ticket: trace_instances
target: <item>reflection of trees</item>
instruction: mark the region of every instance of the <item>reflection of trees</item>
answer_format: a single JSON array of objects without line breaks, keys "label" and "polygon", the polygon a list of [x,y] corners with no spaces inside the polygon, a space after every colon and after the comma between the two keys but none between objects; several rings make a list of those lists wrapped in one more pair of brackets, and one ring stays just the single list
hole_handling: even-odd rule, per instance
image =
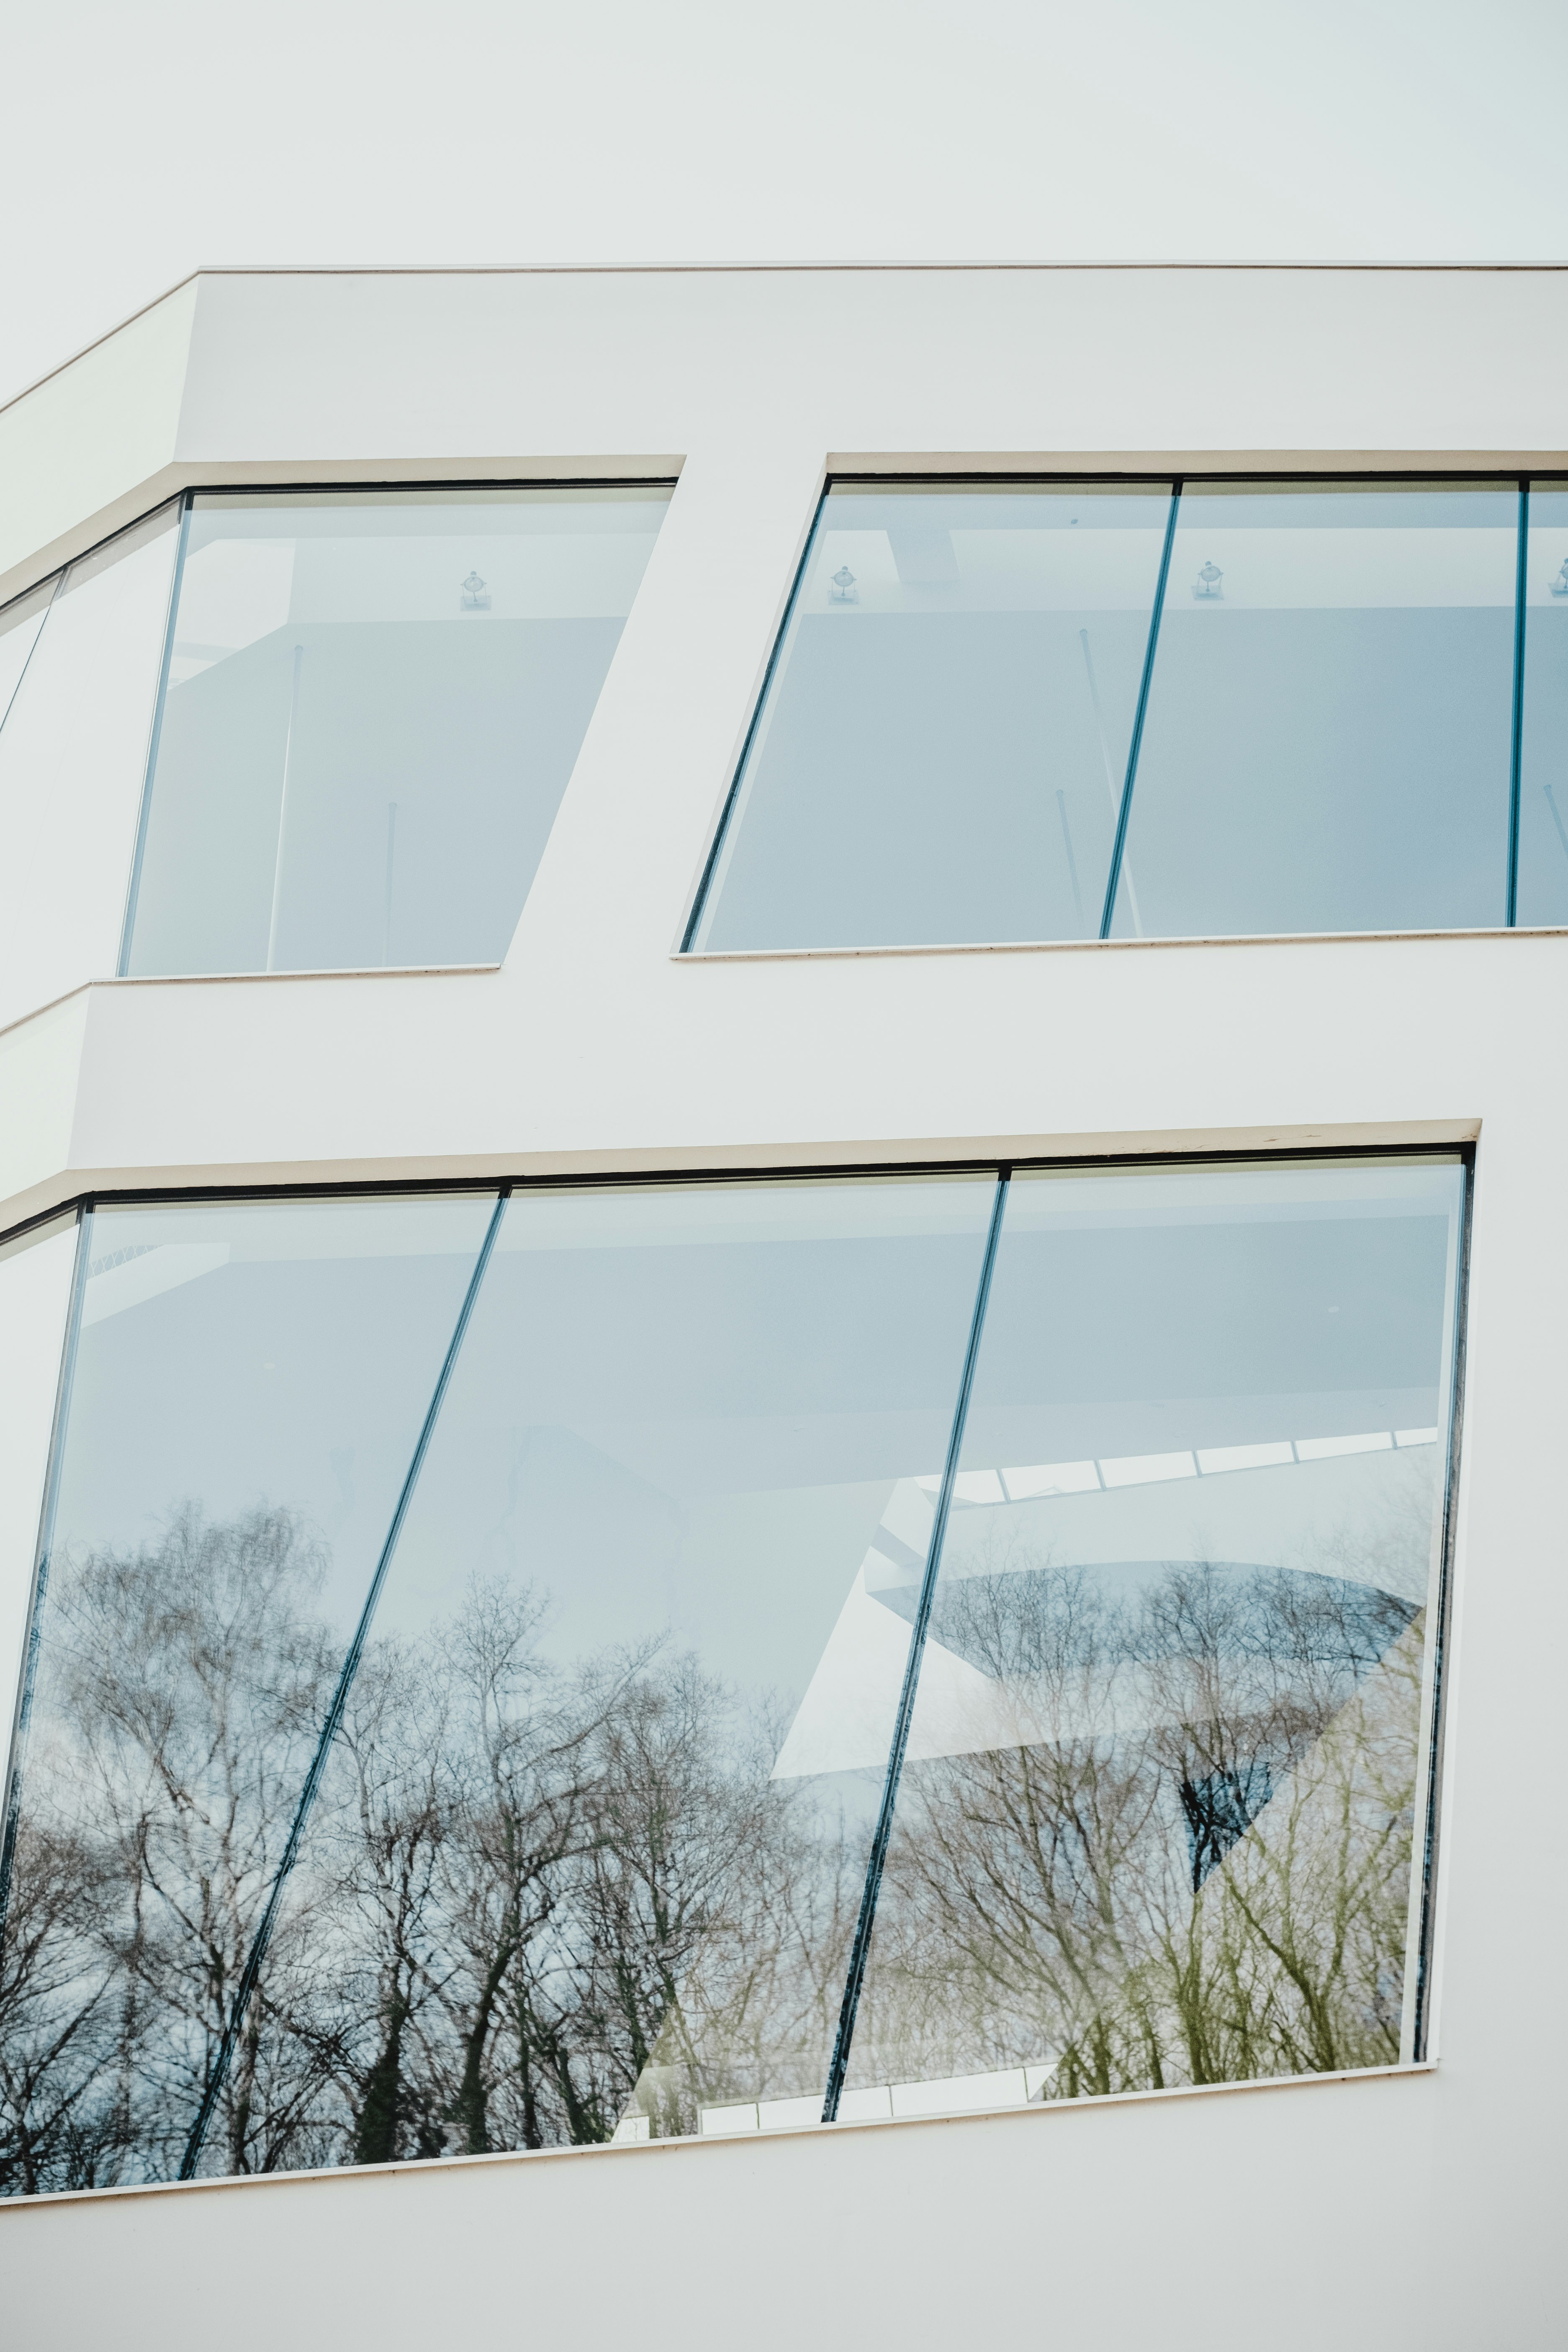
[{"label": "reflection of trees", "polygon": [[[697,2128],[700,2105],[821,2093],[860,1891],[864,1843],[809,1786],[770,1779],[785,1726],[659,1640],[563,1662],[550,1650],[543,1593],[476,1580],[448,1622],[367,1647],[214,2114],[203,2169],[251,2170],[605,2140],[631,2111],[656,2135]],[[1055,2059],[1054,2095],[1380,2063],[1399,2050],[1421,1675],[1420,1613],[1426,1512],[1414,1537],[1321,1549],[1310,1570],[1174,1563],[1104,1575],[1008,1552],[942,1585],[931,1630],[985,1694],[968,1749],[907,1768],[854,2053],[852,2081],[927,2079]],[[153,1547],[60,1559],[54,1570],[0,1985],[0,2189],[26,2190],[171,2176],[178,2168],[288,1837],[337,1671],[341,1642],[321,1617],[321,1555],[287,1511],[210,1525],[187,1507]]]},{"label": "reflection of trees", "polygon": [[[176,2168],[289,1827],[335,1661],[311,1607],[322,1563],[289,1514],[259,1512],[219,1528],[185,1510],[155,1549],[56,1562],[0,1990],[0,2166],[10,2187],[69,2186]],[[261,2086],[253,2034],[237,2054],[228,2116],[232,2147],[242,2147]],[[279,2112],[301,2085],[266,2084],[268,2107]]]},{"label": "reflection of trees", "polygon": [[[1054,2059],[1053,2096],[1387,2063],[1399,2055],[1422,1664],[1422,1616],[1414,1604],[1345,1574],[1184,1562],[1119,1579],[1007,1559],[999,1571],[958,1578],[940,1592],[932,1635],[982,1670],[1018,1729],[1013,1741],[910,1767],[878,1917],[872,1979],[852,2080],[928,2079]],[[1342,1545],[1335,1567],[1365,1566]]]},{"label": "reflection of trees", "polygon": [[[544,1599],[525,1588],[474,1583],[454,1618],[416,1641],[384,1638],[366,1650],[216,2108],[202,2168],[224,2172],[607,2139],[634,2095],[656,2132],[694,2127],[700,2102],[773,2087],[781,2058],[807,2091],[821,2083],[859,1879],[793,1793],[768,1779],[781,1729],[659,1641],[560,1664],[543,1648]],[[337,1670],[339,1644],[318,1614],[322,1560],[287,1512],[262,1512],[217,1527],[186,1509],[154,1548],[60,1560],[54,1574],[0,1990],[0,2184],[19,2190],[169,2176],[178,2169],[290,1827]]]}]

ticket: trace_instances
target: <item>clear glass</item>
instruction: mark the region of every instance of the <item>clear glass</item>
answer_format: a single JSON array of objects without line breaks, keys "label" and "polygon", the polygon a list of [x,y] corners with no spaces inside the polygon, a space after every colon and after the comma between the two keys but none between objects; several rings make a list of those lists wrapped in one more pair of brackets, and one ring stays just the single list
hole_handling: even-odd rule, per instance
[{"label": "clear glass", "polygon": [[832,484],[821,509],[691,945],[708,950],[1098,937],[1169,504],[1168,489],[1059,483]]},{"label": "clear glass", "polygon": [[1518,493],[1512,486],[1196,484],[1182,492],[1112,929],[1114,937],[1377,930],[1498,925],[1506,920]]},{"label": "clear glass", "polygon": [[[1464,1173],[1457,1162],[1426,1160],[1022,1176],[1010,1187],[842,2115],[912,2114],[1386,2063],[1412,2054],[1422,1886],[1412,1856],[1424,1815]],[[881,1598],[912,1619],[916,1580],[889,1565]]]},{"label": "clear glass", "polygon": [[[495,1202],[476,1196],[98,1210],[84,1226],[87,1271],[47,1570],[0,1995],[0,2188],[15,2192],[166,2179],[177,2172],[296,1810],[338,1672],[363,1602]],[[249,2042],[237,2052],[212,2137],[250,2153],[238,2115],[247,2104],[274,2116],[290,2097]]]},{"label": "clear glass", "polygon": [[0,665],[16,661],[23,639],[37,622],[0,734],[0,1026],[47,1003],[88,980],[109,977],[116,970],[167,615],[176,541],[176,509],[166,507],[71,566],[49,605],[0,639]]},{"label": "clear glass", "polygon": [[499,962],[509,945],[671,492],[650,484],[630,488],[198,496],[190,518],[126,968],[137,974]]},{"label": "clear glass", "polygon": [[1516,920],[1521,925],[1568,925],[1568,488],[1558,483],[1531,485],[1526,574],[1523,720]]},{"label": "clear glass", "polygon": [[283,2101],[253,2100],[244,2146],[210,2147],[208,2167],[315,2164],[772,2127],[817,2118],[909,1640],[908,1622],[870,1595],[886,1562],[919,1558],[932,1520],[919,1478],[942,1464],[950,1437],[994,1182],[988,1178],[518,1193],[510,1201],[296,1871],[259,2011],[260,2075],[289,2088]]},{"label": "clear glass", "polygon": [[[78,1220],[74,1212],[0,1245],[0,1737],[10,1738],[12,1705],[21,1676],[62,1345],[76,1254]],[[0,1953],[0,2002],[4,2002],[4,1958]]]}]

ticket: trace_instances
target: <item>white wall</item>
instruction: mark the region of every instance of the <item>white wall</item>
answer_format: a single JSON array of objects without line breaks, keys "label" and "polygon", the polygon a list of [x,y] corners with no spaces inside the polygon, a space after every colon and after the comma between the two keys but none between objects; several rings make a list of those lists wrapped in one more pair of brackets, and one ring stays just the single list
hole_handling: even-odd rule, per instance
[{"label": "white wall", "polygon": [[[95,1185],[658,1167],[1480,1138],[1433,2073],[737,2142],[493,2160],[365,2178],[152,2192],[0,2209],[0,2307],[17,2343],[421,2343],[451,2336],[725,2345],[943,2343],[991,2327],[1113,2347],[1345,2344],[1528,2352],[1563,2340],[1555,2251],[1567,2071],[1553,1998],[1568,1931],[1556,1816],[1568,1596],[1560,1465],[1568,1265],[1561,1207],[1568,1118],[1558,1071],[1568,934],[672,961],[674,941],[829,457],[1186,456],[1552,462],[1568,350],[1568,279],[1556,273],[1168,271],[216,277],[200,284],[170,464],[123,454],[121,500],[186,480],[680,467],[680,481],[509,958],[498,973],[104,984],[0,1039],[1,1227]],[[96,531],[110,496],[82,458],[77,529]]]}]

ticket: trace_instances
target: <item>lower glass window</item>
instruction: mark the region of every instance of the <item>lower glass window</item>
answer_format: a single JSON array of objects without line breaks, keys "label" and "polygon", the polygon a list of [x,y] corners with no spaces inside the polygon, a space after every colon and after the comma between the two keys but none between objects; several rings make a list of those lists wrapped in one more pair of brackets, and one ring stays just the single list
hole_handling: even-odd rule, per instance
[{"label": "lower glass window", "polygon": [[1390,2063],[1420,2048],[1424,1884],[1465,1176],[1457,1158],[562,1189],[412,1199],[114,1207],[83,1213],[6,1836],[0,1991],[0,2182],[11,2192],[557,2145],[763,2131],[822,2117],[894,2116]]}]

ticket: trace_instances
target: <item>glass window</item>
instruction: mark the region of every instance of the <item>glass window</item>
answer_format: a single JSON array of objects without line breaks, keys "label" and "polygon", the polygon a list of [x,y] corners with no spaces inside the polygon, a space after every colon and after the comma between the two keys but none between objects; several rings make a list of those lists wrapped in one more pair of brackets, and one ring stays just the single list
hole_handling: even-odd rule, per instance
[{"label": "glass window", "polygon": [[994,1181],[982,1180],[516,1194],[510,1202],[309,1831],[262,1991],[259,2070],[279,2093],[251,2099],[237,2142],[215,2132],[206,2164],[314,2163],[762,2128],[817,2116],[909,1643],[908,1622],[870,1595],[878,1563],[921,1555],[932,1514],[914,1478],[945,1458]]},{"label": "glass window", "polygon": [[[49,1359],[77,1297],[42,1559],[0,1987],[0,2192],[789,2126],[821,2116],[837,2041],[848,2058],[840,2117],[909,2115],[1387,2063],[1418,2048],[1426,1825],[1464,1179],[1456,1157],[526,1191],[513,1195],[100,1209],[0,1263],[0,1298]],[[23,1492],[0,1538],[30,1564],[52,1384],[6,1388]],[[858,1922],[875,1916],[858,2011],[846,2001]],[[908,1691],[915,1694],[900,1781],[889,1774]]]},{"label": "glass window", "polygon": [[74,1212],[0,1246],[0,1726],[10,1734],[9,1704],[19,1685],[64,1333],[76,1252],[77,1218]]},{"label": "glass window", "polygon": [[[942,482],[829,485],[686,944],[691,951],[1490,927],[1508,923],[1519,498],[1514,483],[1204,482],[1125,486]],[[1552,765],[1552,586],[1568,547],[1560,494],[1539,499],[1530,742],[1538,776]],[[1527,808],[1521,889],[1539,891],[1562,847],[1540,782]],[[1543,570],[1552,532],[1564,543]]]},{"label": "glass window", "polygon": [[168,507],[70,566],[51,603],[45,589],[9,610],[16,625],[0,634],[0,1025],[26,1014],[89,979],[108,977],[116,967],[176,547],[176,509]]},{"label": "glass window", "polygon": [[1510,487],[1240,485],[1196,483],[1181,494],[1112,929],[1114,937],[1341,931],[1502,925],[1506,920],[1518,490]]},{"label": "glass window", "polygon": [[667,486],[269,495],[197,494],[191,511],[125,967],[135,974],[499,962],[513,932],[670,494]]},{"label": "glass window", "polygon": [[1090,484],[833,483],[823,503],[690,945],[701,950],[1098,937],[1169,504],[1164,485],[1119,490]]},{"label": "glass window", "polygon": [[[50,1548],[40,1574],[39,1636],[0,1983],[0,2187],[14,2192],[168,2178],[177,2174],[286,1843],[337,1677],[381,1552],[494,1202],[456,1195],[437,1200],[120,1208],[96,1211],[84,1222],[85,1279]],[[236,2098],[257,2070],[247,2046],[234,2074]],[[279,2086],[254,2083],[256,2104],[282,2101]]]},{"label": "glass window", "polygon": [[[1010,1187],[841,2114],[909,2114],[1381,2064],[1414,2054],[1422,1874],[1411,1864],[1424,1822],[1463,1175],[1457,1163],[1433,1160],[1023,1176]],[[889,1562],[882,1597],[912,1621],[918,1580]]]},{"label": "glass window", "polygon": [[1517,919],[1521,925],[1568,925],[1568,489],[1560,484],[1538,483],[1531,485],[1526,576],[1522,758],[1521,781]]}]

